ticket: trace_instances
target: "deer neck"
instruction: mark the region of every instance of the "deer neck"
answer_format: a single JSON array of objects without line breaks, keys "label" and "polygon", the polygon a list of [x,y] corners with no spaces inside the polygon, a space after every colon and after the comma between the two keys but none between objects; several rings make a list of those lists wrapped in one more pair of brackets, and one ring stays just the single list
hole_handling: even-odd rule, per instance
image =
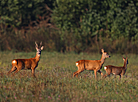
[{"label": "deer neck", "polygon": [[36,53],[36,56],[34,57],[37,63],[38,61],[39,63],[40,58],[40,54]]},{"label": "deer neck", "polygon": [[104,58],[103,54],[100,60],[100,63],[102,66],[105,60],[105,56]]},{"label": "deer neck", "polygon": [[127,62],[128,61],[124,62],[124,66],[123,66],[126,70],[127,66]]}]

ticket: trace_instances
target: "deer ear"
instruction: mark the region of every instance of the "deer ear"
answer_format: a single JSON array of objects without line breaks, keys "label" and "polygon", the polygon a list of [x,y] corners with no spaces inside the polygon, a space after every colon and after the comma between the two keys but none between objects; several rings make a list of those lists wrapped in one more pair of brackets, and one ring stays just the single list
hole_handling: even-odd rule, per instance
[{"label": "deer ear", "polygon": [[43,47],[42,45],[41,50],[43,50],[44,46]]},{"label": "deer ear", "polygon": [[38,44],[35,42],[36,47],[38,48]]},{"label": "deer ear", "polygon": [[42,40],[40,43],[40,46],[42,46]]},{"label": "deer ear", "polygon": [[35,47],[37,51],[38,49],[37,45],[36,47]]},{"label": "deer ear", "polygon": [[128,59],[127,56],[126,59]]},{"label": "deer ear", "polygon": [[101,52],[104,53],[104,49],[101,49]]},{"label": "deer ear", "polygon": [[125,60],[125,59],[122,55],[123,60]]}]

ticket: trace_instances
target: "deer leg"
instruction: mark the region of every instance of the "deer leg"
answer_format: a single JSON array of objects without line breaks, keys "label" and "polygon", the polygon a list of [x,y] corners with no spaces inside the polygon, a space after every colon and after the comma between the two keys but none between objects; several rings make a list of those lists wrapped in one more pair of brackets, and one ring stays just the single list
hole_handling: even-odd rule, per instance
[{"label": "deer leg", "polygon": [[73,77],[76,77],[74,76],[78,77],[79,71],[77,71],[73,73]]},{"label": "deer leg", "polygon": [[13,76],[19,71],[17,68],[16,70],[13,74]]},{"label": "deer leg", "polygon": [[105,77],[103,78],[107,77],[107,75],[106,73],[103,77]]},{"label": "deer leg", "polygon": [[123,76],[122,74],[118,76],[120,76],[120,80]]},{"label": "deer leg", "polygon": [[36,78],[35,73],[35,69],[33,67],[32,69],[32,76]]},{"label": "deer leg", "polygon": [[109,76],[110,78],[110,74],[106,73],[103,77],[105,77]]},{"label": "deer leg", "polygon": [[99,70],[97,72],[101,74],[101,79],[103,77],[103,73]]},{"label": "deer leg", "polygon": [[79,71],[76,76],[78,77],[78,73],[79,74],[83,71]]},{"label": "deer leg", "polygon": [[82,70],[78,71],[80,70],[77,71],[73,73],[73,77],[75,77],[75,74],[78,78],[78,74],[79,74],[83,71],[85,70]]},{"label": "deer leg", "polygon": [[125,73],[125,71],[122,71],[121,76],[120,74],[120,78],[124,78],[123,77]]},{"label": "deer leg", "polygon": [[75,77],[75,75],[76,75],[78,71],[77,71],[73,73],[73,77]]},{"label": "deer leg", "polygon": [[78,77],[79,72],[77,71],[73,73],[73,77],[76,77],[74,76]]},{"label": "deer leg", "polygon": [[95,79],[97,79],[97,71],[95,70],[94,69]]},{"label": "deer leg", "polygon": [[8,75],[12,72],[18,69],[16,67],[12,67],[11,70],[6,74]]}]

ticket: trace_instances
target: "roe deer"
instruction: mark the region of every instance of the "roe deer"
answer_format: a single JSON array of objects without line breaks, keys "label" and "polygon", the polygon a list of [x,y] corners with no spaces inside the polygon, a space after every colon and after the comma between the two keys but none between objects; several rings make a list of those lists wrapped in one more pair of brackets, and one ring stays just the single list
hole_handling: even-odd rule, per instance
[{"label": "roe deer", "polygon": [[85,70],[94,70],[95,78],[97,78],[97,72],[99,72],[103,77],[103,73],[99,70],[101,69],[103,64],[104,64],[105,58],[109,58],[110,56],[106,53],[108,52],[104,52],[103,48],[102,50],[101,48],[102,56],[100,60],[80,60],[76,62],[76,66],[78,67],[78,71],[77,71],[73,73],[73,77],[75,77],[75,75],[79,76],[77,75]]},{"label": "roe deer", "polygon": [[111,74],[111,73],[115,75],[115,78],[117,74],[118,76],[119,74],[120,78],[125,74],[127,68],[128,60],[126,56],[126,58],[122,57],[124,61],[124,66],[123,67],[119,67],[110,65],[105,66],[104,68],[106,72],[106,75],[103,76],[106,77],[106,76]]},{"label": "roe deer", "polygon": [[41,48],[42,42],[40,44],[40,48],[39,48],[37,43],[35,41],[36,47],[37,52],[35,57],[34,58],[26,59],[13,59],[12,62],[12,67],[10,71],[7,73],[9,74],[14,71],[15,71],[14,74],[14,75],[19,71],[22,69],[31,69],[32,73],[32,74],[35,78],[35,69],[38,65],[38,63],[40,59],[41,52],[43,49],[43,45]]}]

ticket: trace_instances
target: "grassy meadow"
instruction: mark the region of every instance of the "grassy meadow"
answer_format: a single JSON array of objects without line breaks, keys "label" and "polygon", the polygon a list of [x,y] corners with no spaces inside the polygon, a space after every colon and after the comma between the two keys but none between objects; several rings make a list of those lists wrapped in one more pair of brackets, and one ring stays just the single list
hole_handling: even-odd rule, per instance
[{"label": "grassy meadow", "polygon": [[[0,52],[0,102],[39,102],[37,101],[46,102],[131,102],[137,102],[138,100],[138,55],[129,54],[127,55],[129,64],[128,65],[126,73],[120,81],[118,75],[115,79],[113,74],[111,77],[103,78],[102,79],[99,73],[97,73],[99,79],[95,80],[94,72],[92,71],[85,71],[81,73],[78,77],[79,78],[72,78],[73,72],[77,71],[77,67],[75,66],[75,62],[81,59],[97,60],[101,58],[101,54],[99,53],[90,53],[92,54],[82,53],[78,54],[72,53],[68,53],[64,54],[55,52],[48,52],[42,51],[41,58],[38,66],[35,71],[36,79],[31,76],[31,70],[22,70],[19,72],[14,76],[11,75],[7,76],[7,72],[11,69],[11,63],[12,59],[19,58],[30,58],[35,56],[35,52],[26,53],[24,52],[14,53],[16,52]],[[112,65],[123,66],[122,54],[108,54],[112,57],[107,59],[106,59],[104,64],[103,66],[111,64]],[[105,74],[105,72],[102,67],[101,71]]]}]

